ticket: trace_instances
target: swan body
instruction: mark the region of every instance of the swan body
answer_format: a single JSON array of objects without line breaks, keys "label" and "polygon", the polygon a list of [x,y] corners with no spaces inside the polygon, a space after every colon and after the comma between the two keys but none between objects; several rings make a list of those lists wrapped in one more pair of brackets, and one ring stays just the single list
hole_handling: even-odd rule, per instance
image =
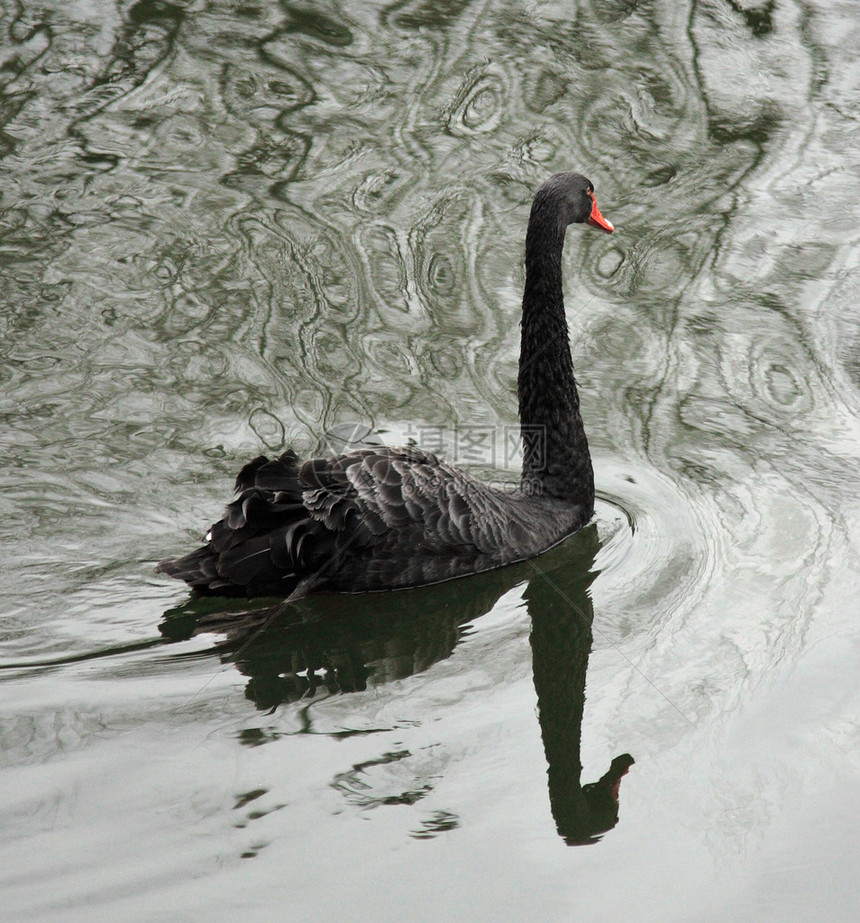
[{"label": "swan body", "polygon": [[518,393],[524,449],[523,471],[519,489],[507,491],[491,487],[429,453],[413,447],[367,447],[337,456],[301,461],[290,449],[274,460],[261,455],[245,466],[236,479],[237,496],[210,530],[204,545],[187,555],[159,563],[159,572],[182,579],[199,593],[232,596],[279,596],[296,599],[315,589],[356,592],[425,585],[531,558],[550,548],[586,524],[594,513],[594,480],[572,367],[562,292],[561,259],[566,227],[571,223],[588,223],[610,233],[614,228],[598,211],[591,182],[576,173],[558,173],[546,180],[534,197],[526,240],[526,267]]}]

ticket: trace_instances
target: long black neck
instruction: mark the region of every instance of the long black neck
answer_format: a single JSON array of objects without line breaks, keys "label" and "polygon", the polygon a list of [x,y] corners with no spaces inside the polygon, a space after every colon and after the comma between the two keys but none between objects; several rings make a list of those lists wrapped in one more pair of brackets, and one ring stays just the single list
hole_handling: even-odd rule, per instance
[{"label": "long black neck", "polygon": [[564,308],[561,264],[565,230],[557,211],[547,203],[536,200],[532,208],[526,239],[526,277],[523,305],[520,360],[518,382],[519,407],[524,454],[521,488],[526,492],[558,498],[584,507],[583,513],[588,518],[593,511],[594,481],[589,449],[579,409],[579,400],[570,352],[568,328]]}]

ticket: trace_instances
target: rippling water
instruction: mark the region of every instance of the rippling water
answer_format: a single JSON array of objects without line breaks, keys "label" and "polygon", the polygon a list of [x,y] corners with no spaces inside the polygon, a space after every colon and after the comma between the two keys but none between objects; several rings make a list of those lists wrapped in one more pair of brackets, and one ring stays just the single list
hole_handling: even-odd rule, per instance
[{"label": "rippling water", "polygon": [[[759,0],[391,3],[4,2],[0,3],[1,490],[0,784],[3,909],[17,920],[253,920],[348,911],[357,919],[560,920],[850,920],[856,898],[858,413],[860,409],[859,32],[855,3]],[[265,611],[230,619],[223,604],[189,604],[183,588],[153,575],[154,561],[191,546],[221,510],[237,467],[259,451],[314,450],[356,420],[388,439],[439,438],[450,458],[465,431],[504,434],[514,425],[522,241],[531,193],[550,171],[576,168],[594,180],[602,210],[620,229],[612,238],[573,228],[565,257],[568,314],[600,497],[595,525],[536,562],[436,588],[370,597],[317,597],[301,604],[302,622],[266,621]],[[625,752],[637,760],[622,782],[618,823],[593,783]],[[466,460],[489,479],[516,477],[506,445],[485,443]]]}]

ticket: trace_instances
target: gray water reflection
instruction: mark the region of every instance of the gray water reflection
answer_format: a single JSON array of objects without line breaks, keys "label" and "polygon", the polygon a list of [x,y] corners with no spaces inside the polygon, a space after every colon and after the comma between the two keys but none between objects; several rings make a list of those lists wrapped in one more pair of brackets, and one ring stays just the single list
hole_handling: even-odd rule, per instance
[{"label": "gray water reflection", "polygon": [[[857,133],[860,36],[852,3],[736,0],[546,3],[489,0],[445,3],[16,2],[0,2],[0,267],[4,298],[0,318],[0,585],[3,679],[3,886],[8,913],[27,919],[88,919],[94,912],[152,921],[164,910],[231,920],[250,892],[260,908],[282,907],[284,868],[316,869],[290,880],[294,911],[339,910],[360,893],[380,920],[420,904],[429,917],[450,915],[443,895],[457,892],[464,919],[555,917],[653,914],[652,919],[850,918],[856,741],[854,683],[860,363]],[[513,423],[522,239],[530,193],[549,171],[575,168],[591,177],[618,232],[610,241],[581,234],[565,258],[569,316],[601,503],[594,630],[581,749],[590,767],[629,747],[639,762],[625,784],[625,822],[595,850],[562,850],[545,832],[542,743],[530,737],[531,657],[515,591],[505,594],[449,656],[406,678],[312,704],[318,727],[387,729],[370,737],[294,736],[295,705],[260,721],[233,666],[217,666],[214,638],[204,634],[169,648],[154,643],[160,614],[183,594],[152,576],[151,562],[188,546],[218,513],[237,468],[261,450],[310,450],[343,421],[363,420],[392,440],[410,427]],[[395,778],[394,791],[434,789],[418,803],[367,813],[328,787],[360,765],[364,781]],[[423,849],[445,841],[448,880],[439,888]],[[261,812],[238,846],[231,817]],[[242,734],[264,738],[267,746],[238,748]]]}]

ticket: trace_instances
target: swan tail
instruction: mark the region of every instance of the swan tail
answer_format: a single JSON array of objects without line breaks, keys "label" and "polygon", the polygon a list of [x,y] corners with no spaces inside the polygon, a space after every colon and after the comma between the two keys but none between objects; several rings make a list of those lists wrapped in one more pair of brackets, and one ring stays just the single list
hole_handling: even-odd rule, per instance
[{"label": "swan tail", "polygon": [[156,568],[157,572],[185,581],[196,592],[203,595],[236,596],[290,596],[312,568],[316,554],[325,543],[322,529],[310,516],[303,504],[298,478],[298,459],[292,451],[288,451],[275,460],[260,456],[241,469],[236,481],[237,498],[226,507],[223,518],[213,525],[203,546],[184,556],[163,561]]},{"label": "swan tail", "polygon": [[157,573],[184,581],[196,592],[202,595],[235,596],[248,596],[245,587],[232,584],[218,574],[218,558],[209,545],[205,545],[186,555],[161,561],[156,568]]}]

